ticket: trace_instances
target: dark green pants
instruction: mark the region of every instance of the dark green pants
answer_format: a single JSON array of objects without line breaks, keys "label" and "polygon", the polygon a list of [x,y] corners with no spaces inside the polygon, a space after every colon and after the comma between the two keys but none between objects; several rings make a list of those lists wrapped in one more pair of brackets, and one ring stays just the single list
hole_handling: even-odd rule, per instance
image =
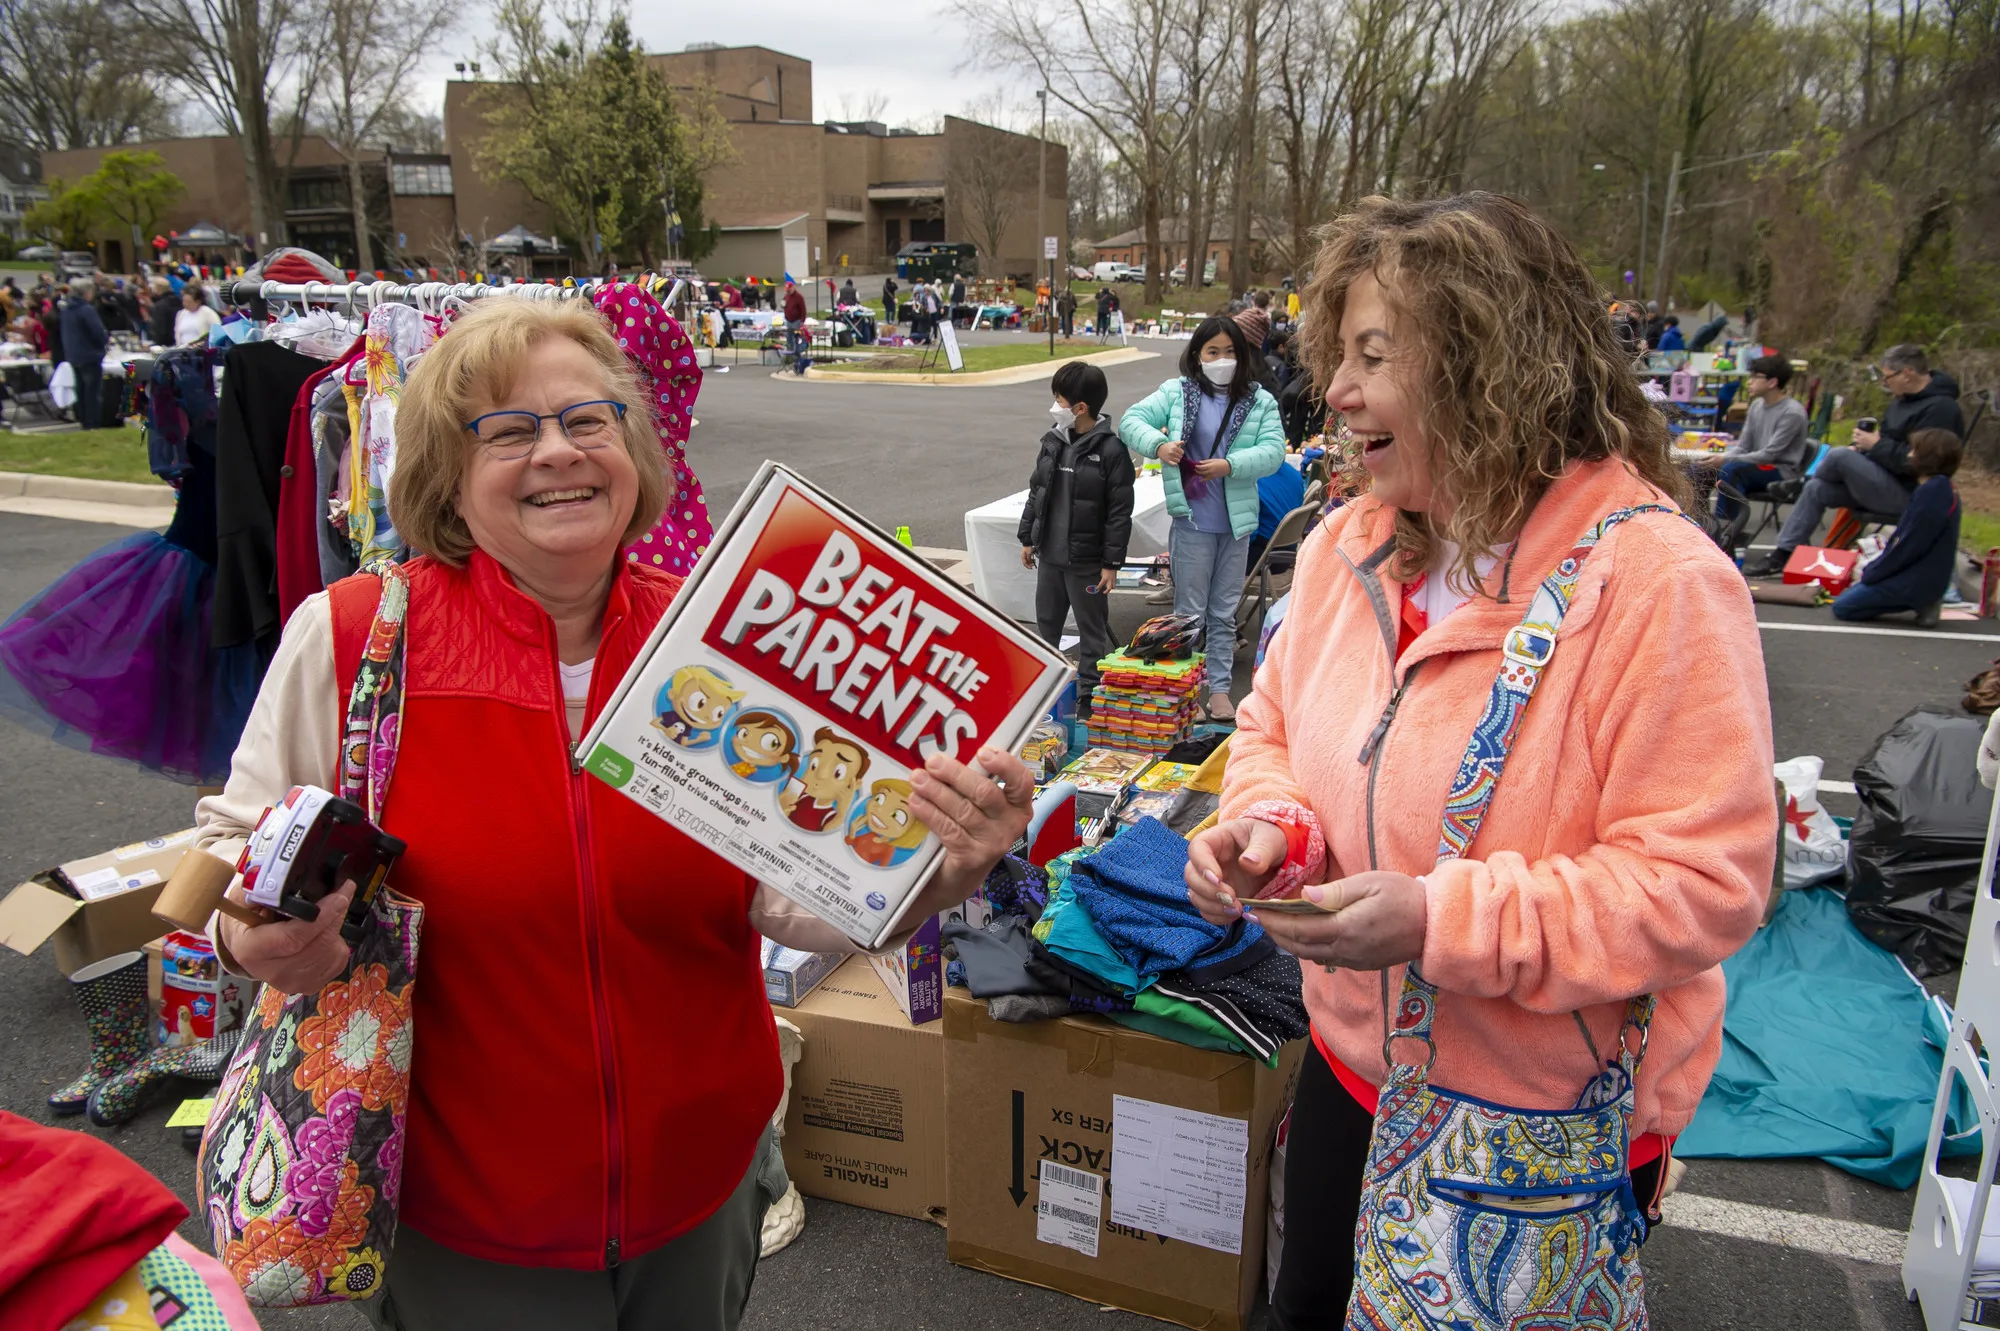
[{"label": "dark green pants", "polygon": [[471,1258],[444,1247],[405,1225],[399,1228],[383,1293],[360,1305],[377,1331],[451,1331],[475,1326],[483,1331],[535,1331],[555,1327],[575,1331],[736,1331],[749,1297],[760,1249],[760,1228],[768,1200],[758,1182],[762,1150],[729,1200],[701,1226],[657,1249],[608,1270],[586,1271],[514,1266]]}]

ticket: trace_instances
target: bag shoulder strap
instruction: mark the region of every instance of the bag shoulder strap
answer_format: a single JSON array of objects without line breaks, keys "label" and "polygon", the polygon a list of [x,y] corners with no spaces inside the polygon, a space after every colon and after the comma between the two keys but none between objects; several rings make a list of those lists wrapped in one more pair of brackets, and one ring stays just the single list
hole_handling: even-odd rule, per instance
[{"label": "bag shoulder strap", "polygon": [[405,643],[409,600],[409,579],[403,566],[385,558],[371,563],[363,570],[380,578],[380,591],[373,618],[354,672],[342,738],[339,794],[364,809],[379,827],[399,744],[404,682]]},{"label": "bag shoulder strap", "polygon": [[[1587,531],[1540,584],[1522,621],[1502,641],[1503,660],[1483,712],[1474,728],[1446,801],[1437,853],[1438,863],[1462,857],[1475,838],[1499,784],[1530,700],[1555,653],[1558,630],[1569,609],[1588,555],[1610,529],[1640,514],[1663,513],[1694,519],[1669,504],[1644,504],[1613,511]],[[1408,968],[1391,1035],[1385,1035],[1384,1053],[1393,1074],[1398,1065],[1388,1055],[1391,1038],[1417,1038],[1432,1049],[1422,1070],[1426,1074],[1436,1054],[1430,1039],[1438,993],[1413,962]],[[1625,1022],[1639,1029],[1642,1053],[1654,1004],[1650,994],[1632,999]],[[1597,1052],[1579,1013],[1575,1016],[1595,1059]],[[1387,979],[1384,971],[1384,1007],[1387,1012]]]}]

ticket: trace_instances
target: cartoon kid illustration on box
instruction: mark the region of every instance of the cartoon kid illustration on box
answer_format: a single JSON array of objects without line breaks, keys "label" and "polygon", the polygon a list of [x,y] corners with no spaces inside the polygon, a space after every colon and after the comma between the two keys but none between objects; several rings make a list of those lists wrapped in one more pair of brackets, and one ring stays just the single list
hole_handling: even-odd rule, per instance
[{"label": "cartoon kid illustration on box", "polygon": [[676,671],[656,699],[657,718],[651,723],[674,743],[689,750],[706,750],[720,744],[725,724],[733,708],[744,696],[743,691],[729,683],[722,675],[704,666],[685,666]]},{"label": "cartoon kid illustration on box", "polygon": [[807,761],[797,777],[785,786],[777,798],[781,809],[792,823],[809,832],[827,832],[839,819],[850,797],[859,790],[871,760],[859,742],[840,735],[828,726],[816,731]]},{"label": "cartoon kid illustration on box", "polygon": [[791,723],[778,713],[766,710],[748,710],[736,715],[730,726],[725,756],[734,775],[756,784],[785,783],[794,776],[799,766],[797,734]]},{"label": "cartoon kid illustration on box", "polygon": [[846,843],[863,862],[880,867],[894,867],[910,859],[928,835],[928,828],[914,817],[907,806],[913,788],[908,781],[895,778],[882,778],[873,783],[867,799],[859,805],[848,825]]}]

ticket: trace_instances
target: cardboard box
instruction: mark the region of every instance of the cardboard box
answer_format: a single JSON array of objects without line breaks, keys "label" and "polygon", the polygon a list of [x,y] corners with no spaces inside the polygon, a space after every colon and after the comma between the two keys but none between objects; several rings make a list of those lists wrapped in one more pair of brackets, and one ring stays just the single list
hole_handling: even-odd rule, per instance
[{"label": "cardboard box", "polygon": [[788,1174],[803,1194],[895,1214],[941,1221],[944,1215],[946,1151],[941,1029],[937,1025],[911,1026],[863,959],[855,956],[821,984],[798,1006],[783,1014],[803,1033],[803,1053],[794,1070],[783,1144]]},{"label": "cardboard box", "polygon": [[819,953],[798,951],[765,939],[762,948],[762,961],[768,1001],[773,1005],[790,1008],[802,1002],[815,986],[835,971],[848,958],[846,953]]},{"label": "cardboard box", "polygon": [[53,938],[56,965],[65,975],[117,953],[138,950],[169,930],[150,913],[162,887],[196,837],[194,828],[173,835],[136,843],[61,865],[19,885],[0,904],[0,942],[26,956]]},{"label": "cardboard box", "polygon": [[[1247,1057],[1200,1050],[1085,1016],[1016,1025],[990,1021],[984,1005],[957,988],[946,995],[943,1023],[946,1103],[954,1144],[949,1163],[950,1261],[1207,1331],[1242,1331],[1264,1272],[1269,1159],[1278,1123],[1290,1099],[1304,1042],[1288,1044],[1275,1071]],[[1190,1160],[1206,1160],[1205,1177],[1186,1187]]]},{"label": "cardboard box", "polygon": [[992,918],[991,906],[983,896],[976,896],[956,907],[938,914],[916,930],[900,950],[870,956],[871,965],[910,1023],[919,1025],[937,1020],[942,1014],[944,982],[941,929],[944,922],[960,918],[974,928],[983,928]]}]

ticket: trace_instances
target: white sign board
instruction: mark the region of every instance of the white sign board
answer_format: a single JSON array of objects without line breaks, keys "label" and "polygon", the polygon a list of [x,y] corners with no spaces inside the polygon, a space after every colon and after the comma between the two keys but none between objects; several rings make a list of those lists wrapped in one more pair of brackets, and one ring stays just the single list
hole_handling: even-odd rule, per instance
[{"label": "white sign board", "polygon": [[1044,240],[1044,259],[1053,260],[1059,257],[1059,236],[1047,236]]},{"label": "white sign board", "polygon": [[955,372],[963,370],[964,362],[961,349],[956,338],[955,324],[949,319],[944,319],[937,324],[949,368]]}]

